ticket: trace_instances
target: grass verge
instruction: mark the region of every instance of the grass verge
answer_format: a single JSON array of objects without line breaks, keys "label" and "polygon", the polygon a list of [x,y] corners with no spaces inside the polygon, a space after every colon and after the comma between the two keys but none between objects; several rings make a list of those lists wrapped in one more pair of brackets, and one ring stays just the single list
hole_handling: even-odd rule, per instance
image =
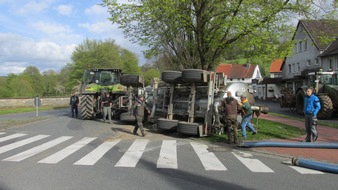
[{"label": "grass verge", "polygon": [[[25,112],[29,112],[36,111],[36,108],[34,107],[19,107],[17,108],[4,108],[0,109],[0,115],[5,114],[21,113]],[[44,107],[39,107],[39,111],[46,110],[51,110],[58,109],[67,108],[67,106],[54,107],[52,106],[42,106]]]},{"label": "grass verge", "polygon": [[[274,139],[288,139],[293,138],[304,135],[306,134],[305,130],[292,126],[267,120],[261,119],[259,119],[259,121],[258,126],[255,126],[256,130],[258,127],[258,133],[254,135],[253,136],[249,130],[247,130],[247,136],[246,140],[251,141],[265,140]],[[207,138],[207,140],[213,142],[217,142],[221,141],[223,142],[227,142],[227,134],[225,133],[226,134],[212,136]],[[256,118],[252,119],[252,123],[256,123]],[[239,131],[239,136],[241,136],[241,131]]]}]

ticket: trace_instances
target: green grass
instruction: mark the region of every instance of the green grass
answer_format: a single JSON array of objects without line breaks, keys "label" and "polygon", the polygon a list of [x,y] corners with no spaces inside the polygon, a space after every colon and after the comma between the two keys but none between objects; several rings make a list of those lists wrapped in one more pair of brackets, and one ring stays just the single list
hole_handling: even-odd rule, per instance
[{"label": "green grass", "polygon": [[[21,113],[28,112],[36,111],[36,108],[34,107],[20,107],[16,108],[4,108],[0,109],[0,115],[5,114]],[[38,109],[39,111],[46,110],[50,110],[57,109],[66,108],[66,106],[62,107],[45,106],[43,107],[39,107]]]},{"label": "green grass", "polygon": [[[246,140],[251,141],[255,141],[273,139],[288,139],[300,136],[307,134],[306,133],[304,129],[302,129],[288,125],[262,119],[259,119],[258,124],[259,125],[255,125],[255,128],[258,129],[258,133],[254,135],[248,130],[247,131],[247,136]],[[225,142],[227,142],[227,134],[221,134],[223,135],[218,135],[212,136],[207,139],[209,141],[216,142],[220,141]],[[256,123],[256,118],[252,119],[252,123]],[[241,136],[241,131],[239,131],[239,136]]]}]

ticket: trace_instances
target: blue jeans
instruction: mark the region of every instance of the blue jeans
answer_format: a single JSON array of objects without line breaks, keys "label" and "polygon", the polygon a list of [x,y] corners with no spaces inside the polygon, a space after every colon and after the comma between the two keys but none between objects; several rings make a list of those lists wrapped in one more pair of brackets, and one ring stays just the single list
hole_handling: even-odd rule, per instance
[{"label": "blue jeans", "polygon": [[246,127],[248,127],[254,134],[256,131],[255,129],[250,122],[252,118],[252,114],[248,116],[243,116],[242,122],[241,123],[242,137],[246,138]]}]

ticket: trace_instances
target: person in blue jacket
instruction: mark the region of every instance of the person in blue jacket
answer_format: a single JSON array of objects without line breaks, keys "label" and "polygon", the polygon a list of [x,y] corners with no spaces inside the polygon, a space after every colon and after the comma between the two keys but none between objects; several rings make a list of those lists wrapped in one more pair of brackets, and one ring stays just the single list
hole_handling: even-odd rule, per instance
[{"label": "person in blue jacket", "polygon": [[317,123],[317,115],[321,107],[320,104],[318,97],[313,94],[314,90],[312,87],[308,87],[306,91],[306,96],[304,100],[304,106],[305,122],[305,126],[307,135],[306,138],[306,142],[311,142],[311,136],[314,143],[318,138]]}]

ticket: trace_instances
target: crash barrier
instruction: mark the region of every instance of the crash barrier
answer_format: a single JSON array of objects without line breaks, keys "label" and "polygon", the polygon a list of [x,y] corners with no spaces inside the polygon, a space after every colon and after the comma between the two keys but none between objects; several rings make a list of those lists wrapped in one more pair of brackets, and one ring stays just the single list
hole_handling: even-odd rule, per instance
[{"label": "crash barrier", "polygon": [[334,149],[338,149],[338,143],[317,143],[299,142],[270,142],[265,141],[261,142],[244,142],[239,146],[247,148],[256,147],[278,147],[295,148],[319,148]]},{"label": "crash barrier", "polygon": [[[26,98],[28,99],[0,99],[0,109],[3,108],[22,107],[34,107],[34,102],[35,98],[29,98],[31,99]],[[70,97],[60,97],[58,98],[40,98],[41,100],[41,106],[67,106],[69,105]]]},{"label": "crash barrier", "polygon": [[306,159],[304,159],[301,157],[296,157],[292,158],[292,163],[293,165],[303,167],[320,171],[324,172],[328,172],[338,174],[338,165],[331,164],[315,161],[310,160]]}]

